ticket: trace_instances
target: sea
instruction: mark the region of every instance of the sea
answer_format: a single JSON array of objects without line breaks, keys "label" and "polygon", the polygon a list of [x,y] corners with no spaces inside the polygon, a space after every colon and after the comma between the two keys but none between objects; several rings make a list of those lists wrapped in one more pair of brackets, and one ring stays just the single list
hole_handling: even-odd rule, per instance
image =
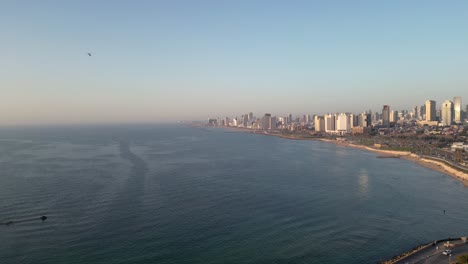
[{"label": "sea", "polygon": [[[468,189],[456,179],[403,159],[379,159],[375,153],[318,141],[292,140],[218,128],[202,128],[177,124],[121,125],[0,128],[0,263],[62,264],[103,263],[156,263],[161,264],[260,263],[375,263],[409,250],[417,245],[444,238],[466,236],[468,232]],[[48,217],[44,222],[38,218],[44,215]]]}]

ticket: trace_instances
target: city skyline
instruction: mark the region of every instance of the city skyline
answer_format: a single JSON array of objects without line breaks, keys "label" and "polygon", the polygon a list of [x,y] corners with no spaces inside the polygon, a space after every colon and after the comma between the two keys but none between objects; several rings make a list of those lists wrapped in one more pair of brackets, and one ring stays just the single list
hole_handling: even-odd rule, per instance
[{"label": "city skyline", "polygon": [[[360,111],[349,111],[309,112],[299,112],[301,113],[283,112],[279,113],[271,111],[256,112],[261,114],[266,113],[270,115],[277,116],[275,115],[282,116],[286,115],[289,117],[293,116],[298,118],[312,115],[313,116],[325,116],[329,114],[333,114],[348,113],[352,114],[375,113],[383,114],[384,111],[388,111],[387,116],[388,121],[392,122],[392,114],[397,114],[406,111],[415,115],[415,118],[427,121],[435,121],[436,117],[441,119],[443,112],[444,105],[447,101],[452,103],[452,110],[451,119],[455,122],[461,122],[457,118],[456,109],[454,101],[455,101],[459,104],[458,113],[458,117],[459,119],[461,114],[466,114],[468,109],[468,104],[463,104],[463,98],[460,96],[454,96],[453,99],[447,99],[442,102],[438,102],[434,100],[429,99],[418,105],[418,103],[412,107],[397,109],[393,108],[392,106],[387,104],[381,105],[379,109],[364,108]],[[237,118],[240,114],[234,114],[222,115],[218,114],[211,114],[208,118]],[[428,118],[427,113],[432,113],[433,115]],[[436,113],[440,110],[439,117]],[[249,115],[253,113],[251,110]],[[241,117],[245,115],[242,113]]]},{"label": "city skyline", "polygon": [[[392,110],[412,109],[428,100],[436,101],[438,110],[443,102],[457,96],[468,99],[468,78],[464,71],[468,65],[468,38],[466,32],[468,1],[452,1],[448,4],[436,1],[348,2],[322,2],[300,1],[292,3],[270,1],[202,2],[185,1],[159,2],[149,1],[108,3],[87,1],[74,2],[52,1],[7,1],[0,7],[0,28],[3,34],[0,79],[0,126],[31,124],[130,123],[171,122],[181,120],[205,120],[215,112],[222,116],[230,116],[243,109],[258,113],[322,114],[333,112],[360,112],[370,109],[380,111],[383,105],[390,105]],[[466,100],[460,107],[465,110]]]}]

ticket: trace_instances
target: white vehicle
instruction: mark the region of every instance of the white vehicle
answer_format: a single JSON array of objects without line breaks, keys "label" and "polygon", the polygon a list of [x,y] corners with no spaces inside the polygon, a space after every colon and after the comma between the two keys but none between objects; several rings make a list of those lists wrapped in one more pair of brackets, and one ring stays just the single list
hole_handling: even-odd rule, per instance
[{"label": "white vehicle", "polygon": [[448,250],[445,250],[441,253],[444,255],[450,255],[451,254],[451,250],[447,249]]}]

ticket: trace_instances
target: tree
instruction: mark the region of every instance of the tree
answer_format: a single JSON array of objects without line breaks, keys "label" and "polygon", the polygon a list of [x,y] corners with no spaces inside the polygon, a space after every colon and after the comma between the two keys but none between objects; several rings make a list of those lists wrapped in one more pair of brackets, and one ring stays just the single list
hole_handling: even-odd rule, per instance
[{"label": "tree", "polygon": [[457,258],[457,262],[455,263],[460,264],[468,264],[468,254],[463,254],[465,255],[459,255]]}]

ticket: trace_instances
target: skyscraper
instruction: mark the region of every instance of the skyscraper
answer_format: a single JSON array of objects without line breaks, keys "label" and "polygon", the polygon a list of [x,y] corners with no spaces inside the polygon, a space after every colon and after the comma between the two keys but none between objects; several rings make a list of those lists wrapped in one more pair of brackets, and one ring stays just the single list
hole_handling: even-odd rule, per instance
[{"label": "skyscraper", "polygon": [[383,126],[388,127],[389,127],[390,123],[390,107],[389,105],[385,105],[383,106],[382,115],[382,122]]},{"label": "skyscraper", "polygon": [[310,124],[310,115],[308,114],[306,115],[305,116],[305,124]]},{"label": "skyscraper", "polygon": [[351,132],[350,119],[350,115],[347,113],[341,113],[337,116],[336,125],[336,129],[339,133],[344,134],[349,133]]},{"label": "skyscraper", "polygon": [[267,113],[262,117],[261,122],[261,128],[264,129],[271,129],[271,114]]},{"label": "skyscraper", "polygon": [[325,114],[325,131],[328,132],[334,132],[336,130],[335,126],[336,122],[336,118],[335,115],[331,114],[327,114],[326,116]]},{"label": "skyscraper", "polygon": [[395,123],[399,120],[398,116],[398,112],[396,111],[391,111],[390,118],[390,120],[388,121]]},{"label": "skyscraper", "polygon": [[462,106],[461,97],[459,96],[455,96],[453,100],[454,114],[454,122],[457,123],[461,123],[462,121],[462,115],[461,117],[462,110]]},{"label": "skyscraper", "polygon": [[242,125],[245,127],[247,127],[249,122],[248,114],[244,114],[246,115],[242,115]]},{"label": "skyscraper", "polygon": [[427,106],[424,105],[420,106],[419,111],[419,120],[425,120],[426,114],[426,107]]},{"label": "skyscraper", "polygon": [[436,102],[432,100],[427,100],[425,104],[426,112],[426,121],[436,121]]},{"label": "skyscraper", "polygon": [[325,120],[323,116],[315,116],[314,120],[315,130],[315,131],[320,132],[326,131],[325,130]]},{"label": "skyscraper", "polygon": [[447,100],[443,102],[442,107],[442,123],[444,126],[448,126],[452,124],[453,119],[454,115],[454,105],[451,101]]}]

